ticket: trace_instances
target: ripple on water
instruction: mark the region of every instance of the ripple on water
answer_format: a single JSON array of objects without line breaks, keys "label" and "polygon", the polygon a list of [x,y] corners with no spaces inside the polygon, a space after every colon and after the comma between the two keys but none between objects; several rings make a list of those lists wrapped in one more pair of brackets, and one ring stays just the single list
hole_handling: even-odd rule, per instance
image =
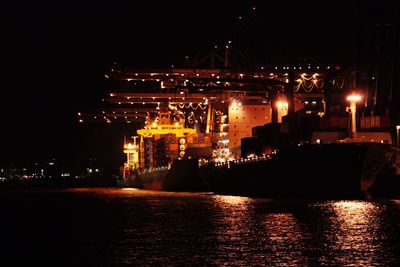
[{"label": "ripple on water", "polygon": [[[348,265],[357,266],[394,266],[400,264],[400,202],[386,200],[378,201],[344,200],[330,201],[274,200],[204,194],[172,193],[127,189],[71,189],[52,192],[42,192],[0,195],[3,200],[1,206],[4,217],[1,233],[6,243],[31,245],[31,253],[42,260],[51,253],[71,264],[93,263],[97,265],[127,265],[132,266],[179,265],[273,266],[294,266]],[[6,229],[20,229],[16,233]]]}]

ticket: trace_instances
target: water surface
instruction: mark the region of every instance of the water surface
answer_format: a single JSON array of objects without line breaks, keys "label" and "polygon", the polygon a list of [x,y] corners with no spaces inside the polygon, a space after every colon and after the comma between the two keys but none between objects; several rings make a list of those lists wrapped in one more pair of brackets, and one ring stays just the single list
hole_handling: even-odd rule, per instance
[{"label": "water surface", "polygon": [[43,190],[0,193],[1,222],[0,229],[2,244],[0,263],[10,261],[15,265],[26,264],[43,264],[57,266],[177,266],[221,266],[257,266],[319,266],[323,265],[384,266],[400,265],[400,200],[341,200],[327,201],[289,200],[274,200],[204,194],[171,193],[123,189],[69,189],[65,190]]}]

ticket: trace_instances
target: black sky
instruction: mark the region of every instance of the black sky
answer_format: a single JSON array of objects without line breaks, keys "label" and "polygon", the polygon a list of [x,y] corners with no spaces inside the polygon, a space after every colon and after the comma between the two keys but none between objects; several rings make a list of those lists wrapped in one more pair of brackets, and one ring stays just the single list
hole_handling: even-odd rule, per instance
[{"label": "black sky", "polygon": [[75,158],[91,156],[98,157],[105,161],[120,155],[120,144],[124,131],[117,126],[97,125],[84,128],[76,123],[76,112],[98,105],[105,91],[102,80],[105,72],[115,62],[120,65],[135,67],[160,67],[183,64],[185,56],[193,57],[207,52],[212,45],[232,40],[252,56],[255,62],[261,65],[286,60],[288,50],[295,59],[305,58],[322,63],[354,63],[355,51],[359,44],[358,31],[364,24],[390,21],[397,10],[395,4],[381,1],[296,1],[225,1],[47,1],[19,1],[8,5],[0,11],[2,16],[3,69],[1,87],[0,110],[2,115],[0,147],[2,152],[0,159],[4,161],[56,157]]}]

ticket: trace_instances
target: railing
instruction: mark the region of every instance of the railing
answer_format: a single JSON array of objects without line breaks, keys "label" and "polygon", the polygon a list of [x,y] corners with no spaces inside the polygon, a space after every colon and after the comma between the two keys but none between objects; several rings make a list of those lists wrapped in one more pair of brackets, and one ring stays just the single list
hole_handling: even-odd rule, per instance
[{"label": "railing", "polygon": [[157,166],[159,167],[151,168],[147,168],[139,170],[139,173],[142,174],[151,173],[157,171],[168,170],[169,168],[169,166]]},{"label": "railing", "polygon": [[219,168],[229,168],[234,164],[238,165],[245,164],[249,164],[253,163],[266,161],[271,159],[272,158],[268,155],[265,155],[261,156],[256,156],[247,158],[243,158],[235,160],[230,160],[222,162],[215,162],[211,161],[201,162],[199,160],[199,167],[211,166]]}]

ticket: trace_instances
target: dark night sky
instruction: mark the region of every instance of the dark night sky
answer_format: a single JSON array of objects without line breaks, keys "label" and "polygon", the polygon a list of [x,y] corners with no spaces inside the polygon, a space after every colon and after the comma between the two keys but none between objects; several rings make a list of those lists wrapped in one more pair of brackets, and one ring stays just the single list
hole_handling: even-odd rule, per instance
[{"label": "dark night sky", "polygon": [[99,105],[105,90],[102,81],[105,72],[115,60],[119,64],[134,67],[158,67],[183,64],[185,55],[192,57],[200,52],[206,53],[212,44],[221,44],[228,40],[233,40],[251,52],[259,64],[283,61],[290,50],[294,58],[308,58],[323,63],[339,63],[352,64],[357,43],[357,29],[361,24],[390,20],[395,5],[378,1],[298,1],[297,5],[289,1],[168,1],[44,1],[34,2],[19,1],[2,9],[2,63],[3,67],[1,87],[0,108],[2,116],[0,142],[2,161],[55,157],[62,158],[82,158],[92,156],[111,162],[120,156],[123,131],[116,126],[102,125],[83,126],[76,123],[75,116],[78,111]]}]

